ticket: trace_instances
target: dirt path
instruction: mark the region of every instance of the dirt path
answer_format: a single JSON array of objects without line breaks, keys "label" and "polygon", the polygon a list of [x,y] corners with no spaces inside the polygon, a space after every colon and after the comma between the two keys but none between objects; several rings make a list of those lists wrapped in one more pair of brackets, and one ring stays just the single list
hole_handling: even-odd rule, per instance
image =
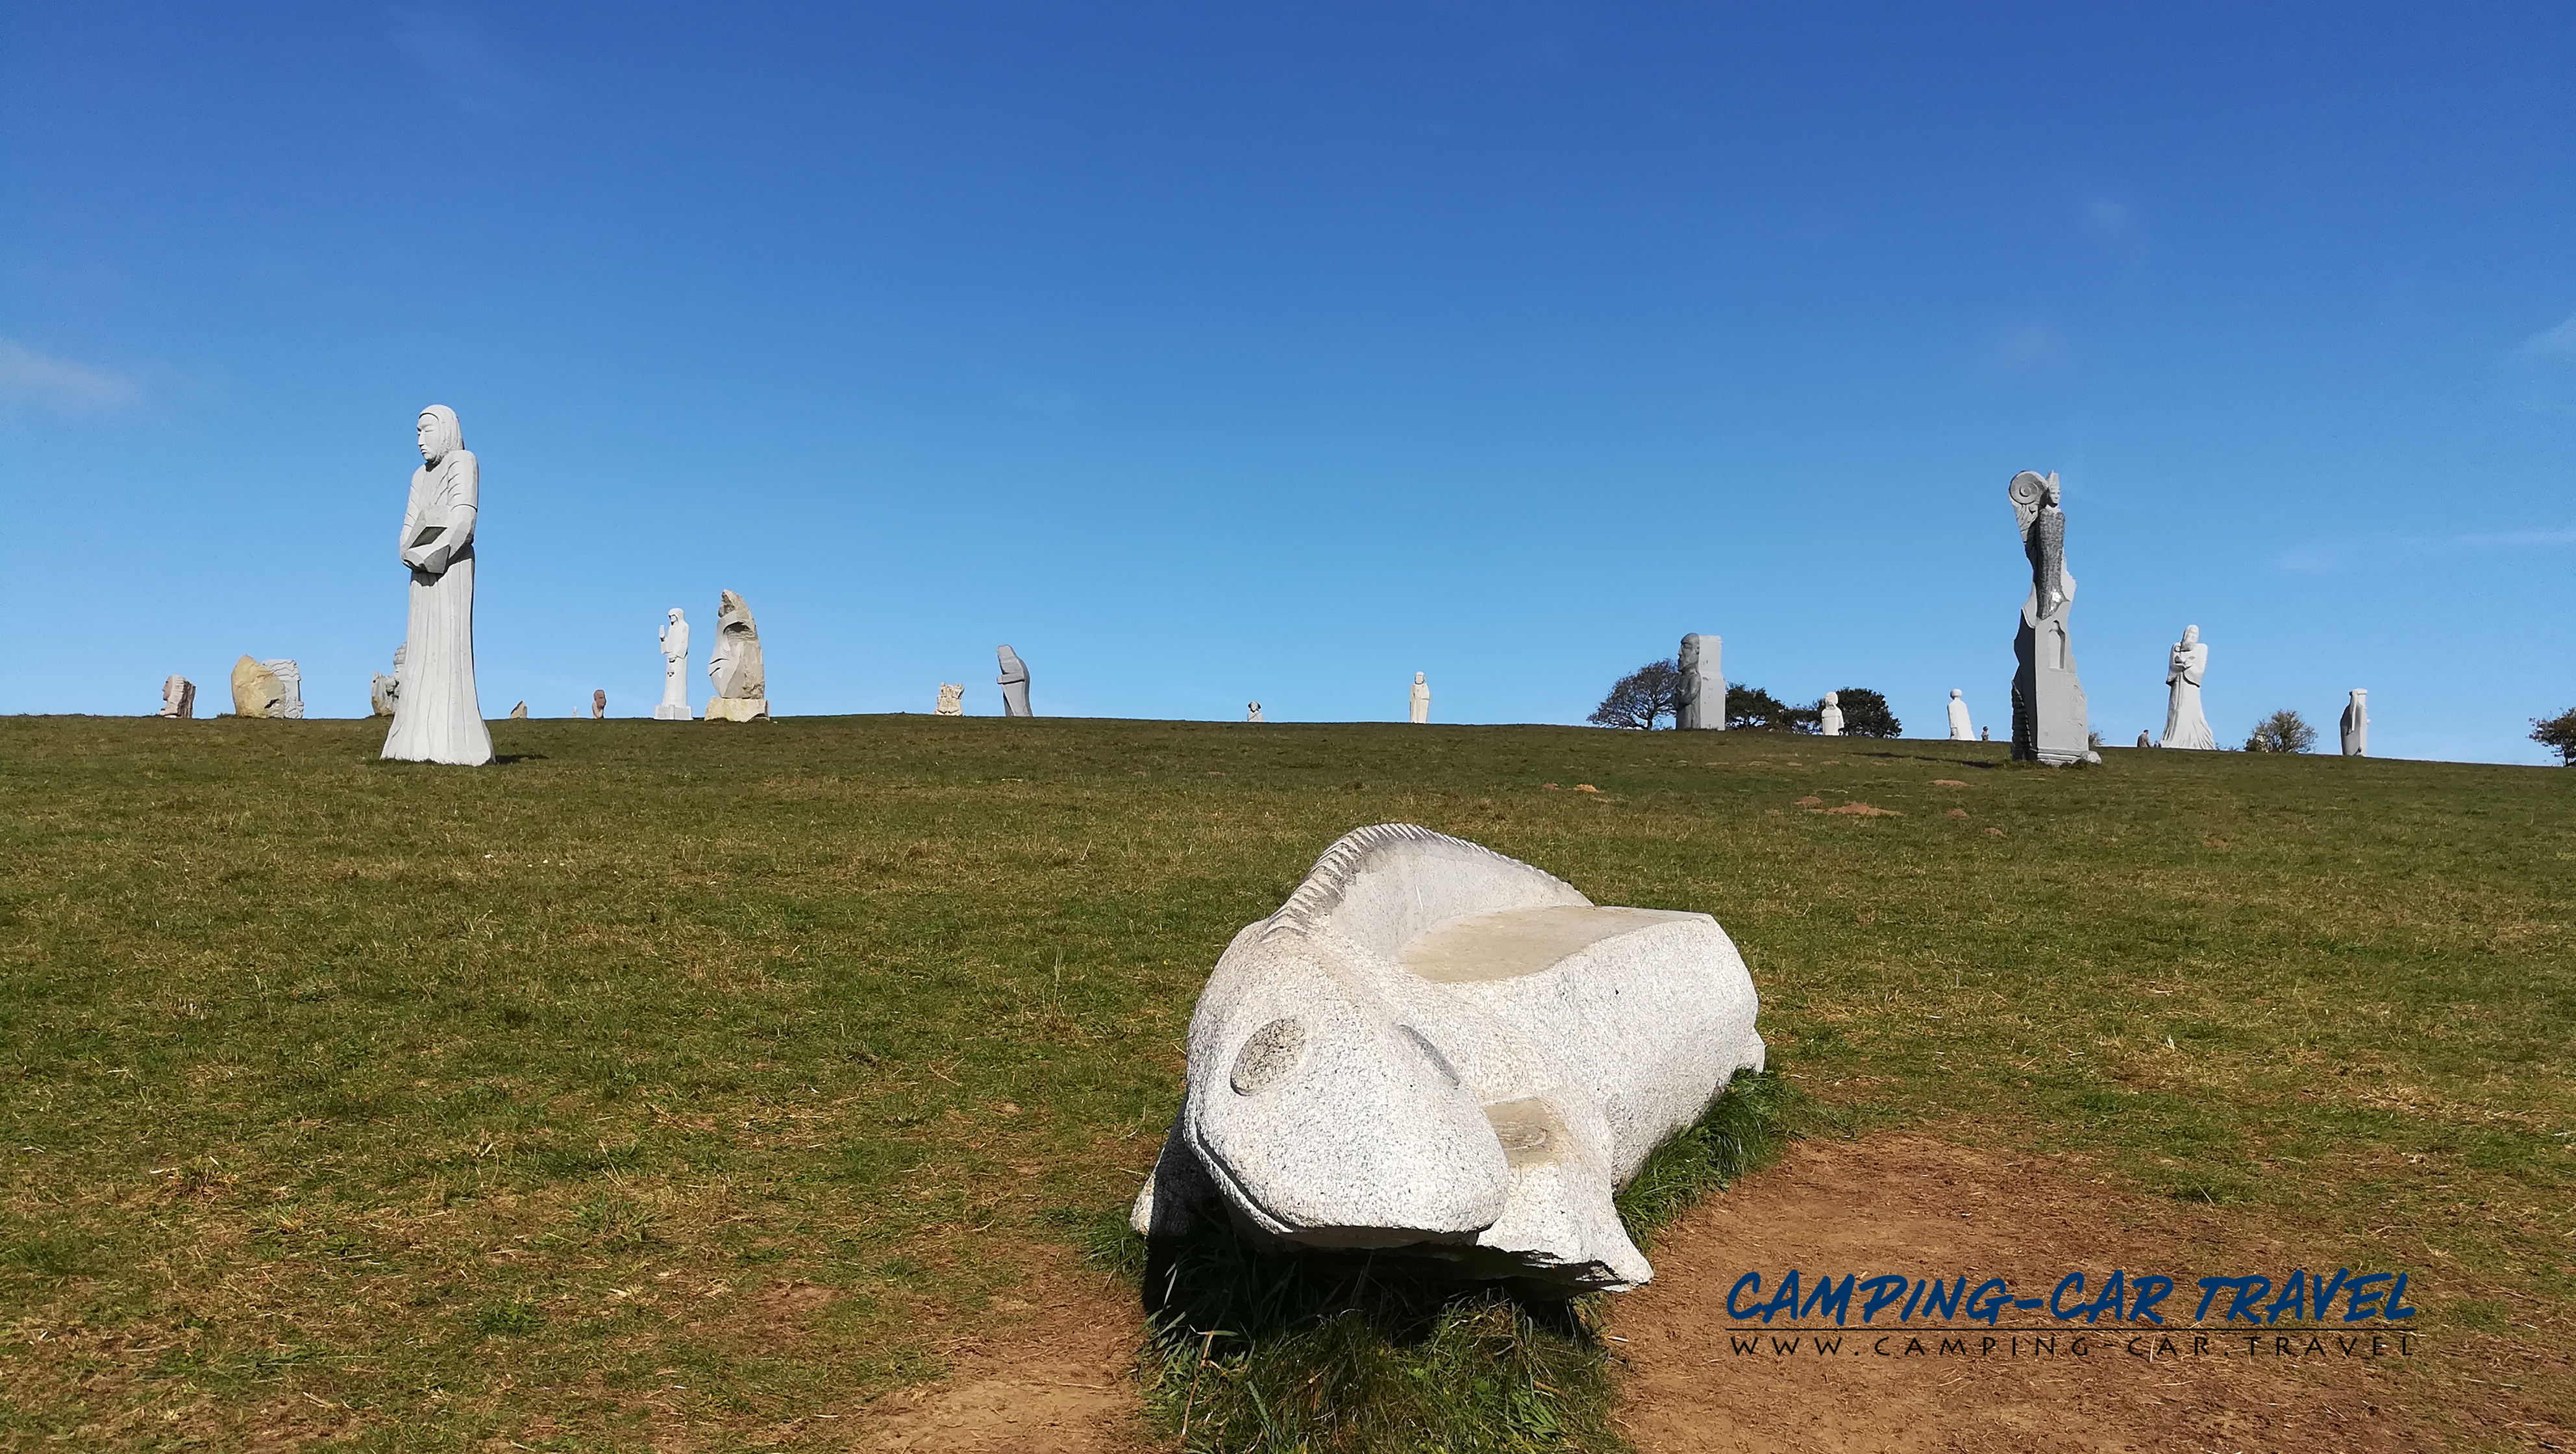
[{"label": "dirt path", "polygon": [[981,1338],[960,1338],[939,1348],[954,1370],[946,1381],[889,1395],[868,1407],[854,1448],[876,1454],[1120,1454],[1149,1447],[1132,1373],[1142,1323],[1133,1292],[1111,1277],[1066,1265],[1040,1266],[1001,1306],[1020,1320]]},{"label": "dirt path", "polygon": [[[1790,1268],[1841,1274],[2010,1278],[2015,1296],[2045,1295],[2063,1274],[2081,1270],[2096,1284],[2112,1268],[2169,1274],[2180,1286],[2163,1310],[2169,1325],[2191,1319],[2201,1276],[2283,1272],[2317,1260],[2247,1215],[2110,1192],[2069,1161],[2012,1161],[1915,1137],[1882,1136],[1854,1143],[1800,1142],[1779,1165],[1698,1209],[1651,1248],[1656,1281],[1616,1305],[1610,1329],[1626,1361],[1622,1426],[1646,1454],[1767,1451],[2304,1450],[2368,1451],[2441,1449],[2463,1439],[2481,1448],[2576,1449],[2566,1411],[2549,1411],[2515,1388],[2536,1372],[2566,1377],[2571,1329],[2554,1327],[2518,1343],[2442,1326],[2436,1309],[2413,1319],[2415,1356],[2356,1357],[2337,1351],[2335,1331],[2250,1356],[2244,1336],[2214,1337],[2198,1357],[2184,1328],[2170,1353],[2096,1330],[2082,1357],[2063,1334],[2050,1355],[1998,1328],[1992,1353],[1982,1350],[1983,1329],[1944,1354],[1938,1337],[1881,1339],[1892,1310],[1861,1332],[1857,1297],[1837,1351],[1823,1355],[1783,1330],[1750,1340],[1725,1302],[1744,1272],[1762,1271],[1767,1290]],[[2416,1304],[2463,1292],[2454,1279],[2409,1296]],[[2004,1328],[2055,1323],[2045,1311],[2003,1316]]]}]

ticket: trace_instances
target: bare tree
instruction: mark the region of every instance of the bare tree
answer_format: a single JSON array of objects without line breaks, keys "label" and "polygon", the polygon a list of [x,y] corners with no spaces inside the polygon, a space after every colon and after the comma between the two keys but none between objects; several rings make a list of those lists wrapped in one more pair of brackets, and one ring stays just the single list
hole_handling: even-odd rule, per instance
[{"label": "bare tree", "polygon": [[1677,659],[1669,658],[1648,663],[1618,680],[1587,720],[1595,725],[1642,730],[1677,725],[1681,679]]}]

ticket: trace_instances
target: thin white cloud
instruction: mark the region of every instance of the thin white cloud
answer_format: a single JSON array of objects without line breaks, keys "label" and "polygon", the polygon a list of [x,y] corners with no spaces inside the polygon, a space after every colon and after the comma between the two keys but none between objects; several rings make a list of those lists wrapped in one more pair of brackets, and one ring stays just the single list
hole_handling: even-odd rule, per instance
[{"label": "thin white cloud", "polygon": [[0,338],[0,396],[31,402],[57,412],[74,414],[94,412],[133,404],[142,398],[141,385],[131,378],[115,371],[55,357],[10,339]]},{"label": "thin white cloud", "polygon": [[2576,316],[2572,316],[2553,327],[2538,333],[2525,340],[2516,350],[2517,355],[2526,358],[2576,357]]},{"label": "thin white cloud", "polygon": [[2446,537],[2403,537],[2389,536],[2319,540],[2295,546],[2275,557],[2275,568],[2302,574],[2331,574],[2392,560],[2450,556],[2494,551],[2547,550],[2576,547],[2576,528],[2537,528],[2522,530],[2453,535]]}]

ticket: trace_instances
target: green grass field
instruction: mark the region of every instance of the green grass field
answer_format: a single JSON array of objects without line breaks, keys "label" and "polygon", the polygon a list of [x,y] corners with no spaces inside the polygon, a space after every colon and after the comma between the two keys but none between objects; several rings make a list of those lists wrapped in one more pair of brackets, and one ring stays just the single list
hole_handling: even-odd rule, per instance
[{"label": "green grass field", "polygon": [[[1236,928],[1271,911],[1334,836],[1371,821],[1412,820],[1531,860],[1604,902],[1711,911],[1738,940],[1765,997],[1764,1029],[1797,1083],[1839,1126],[1924,1125],[1952,1138],[2082,1152],[2126,1184],[2318,1230],[2308,1244],[2413,1268],[2432,1322],[2498,1334],[2576,1313],[2576,772],[2524,768],[2122,750],[2091,771],[2011,767],[2000,745],[1565,729],[1212,724],[885,717],[722,724],[495,722],[502,762],[479,772],[377,763],[381,723],[0,718],[0,1440],[17,1447],[230,1448],[295,1436],[369,1450],[711,1446],[838,1447],[829,1414],[939,1372],[936,1335],[994,1319],[1037,1248],[1078,1244],[1125,1205],[1177,1102],[1182,1031],[1202,977]],[[837,1292],[788,1337],[773,1304],[783,1283]]]}]

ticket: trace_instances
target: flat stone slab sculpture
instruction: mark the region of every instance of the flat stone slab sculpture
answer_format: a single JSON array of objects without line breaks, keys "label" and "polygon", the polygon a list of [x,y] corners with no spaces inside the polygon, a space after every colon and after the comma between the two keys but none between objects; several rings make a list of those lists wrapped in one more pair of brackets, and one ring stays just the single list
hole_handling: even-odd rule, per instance
[{"label": "flat stone slab sculpture", "polygon": [[1965,706],[1961,690],[1951,688],[1947,708],[1947,721],[1950,740],[1959,741],[1977,740],[1972,725],[1969,709]]},{"label": "flat stone slab sculpture", "polygon": [[946,716],[963,716],[962,700],[964,688],[962,684],[941,683],[939,687],[935,715]]},{"label": "flat stone slab sculpture", "polygon": [[1030,699],[1030,676],[1025,664],[1008,643],[998,646],[997,655],[999,670],[997,682],[1001,689],[1006,717],[1033,717]]},{"label": "flat stone slab sculpture", "polygon": [[524,700],[520,700],[510,709],[508,716],[510,720],[526,720],[528,716],[527,704]]},{"label": "flat stone slab sculpture", "polygon": [[655,720],[676,721],[692,721],[692,714],[687,702],[685,672],[690,643],[690,628],[680,607],[668,609],[666,622],[657,635],[666,669],[663,696],[654,713]]},{"label": "flat stone slab sculpture", "polygon": [[164,718],[189,719],[193,717],[195,685],[182,676],[174,674],[165,680],[163,691],[163,704],[157,715]]},{"label": "flat stone slab sculpture", "polygon": [[2342,755],[2359,757],[2367,755],[2367,731],[2369,723],[2366,700],[2366,689],[2352,689],[2340,721]]},{"label": "flat stone slab sculpture", "polygon": [[2197,625],[2187,625],[2182,637],[2169,652],[2169,672],[2166,680],[2170,690],[2168,716],[2159,745],[2166,748],[2215,751],[2218,745],[2204,715],[2201,690],[2209,658],[2209,646],[2200,640]]},{"label": "flat stone slab sculpture", "polygon": [[291,720],[303,720],[306,714],[305,704],[301,694],[301,667],[292,659],[267,659],[261,663],[279,682],[284,692],[276,710],[270,715]]},{"label": "flat stone slab sculpture", "polygon": [[1363,827],[1332,844],[1279,911],[1235,935],[1199,1000],[1189,1029],[1186,1101],[1130,1217],[1139,1233],[1165,1239],[1222,1215],[1260,1242],[1313,1249],[1397,1249],[1450,1261],[1471,1275],[1530,1279],[1563,1293],[1634,1288],[1653,1274],[1617,1216],[1612,1197],[1662,1141],[1694,1121],[1738,1070],[1764,1065],[1755,988],[1731,940],[1707,914],[1596,906],[1575,888],[1524,862],[1410,824]]},{"label": "flat stone slab sculpture", "polygon": [[1828,692],[1822,699],[1819,709],[1819,728],[1821,736],[1838,737],[1844,734],[1845,718],[1839,707],[1839,692]]},{"label": "flat stone slab sculpture", "polygon": [[424,463],[413,473],[397,553],[409,576],[407,625],[400,688],[391,725],[380,754],[383,759],[474,766],[490,763],[494,755],[489,730],[480,710],[474,654],[474,606],[477,571],[476,533],[479,516],[479,460],[462,445],[461,425],[452,408],[432,404],[416,416],[416,446]]},{"label": "flat stone slab sculpture", "polygon": [[745,722],[769,716],[762,651],[755,622],[743,599],[735,591],[720,591],[717,639],[707,667],[716,694],[706,708],[705,719]]},{"label": "flat stone slab sculpture", "polygon": [[1677,726],[1684,730],[1725,730],[1727,685],[1722,673],[1722,637],[1692,632],[1681,639],[1677,660],[1679,675],[1677,710]]},{"label": "flat stone slab sculpture", "polygon": [[1425,724],[1429,722],[1430,694],[1425,673],[1417,672],[1410,688],[1409,709],[1409,721],[1415,724]]},{"label": "flat stone slab sculpture", "polygon": [[2071,647],[2067,621],[2077,584],[2065,564],[2065,523],[2058,477],[2024,470],[2010,480],[2008,490],[2032,576],[2032,587],[2023,606],[2015,643],[2017,668],[2013,688],[2013,758],[2056,766],[2100,760],[2092,749],[2087,706]]}]

